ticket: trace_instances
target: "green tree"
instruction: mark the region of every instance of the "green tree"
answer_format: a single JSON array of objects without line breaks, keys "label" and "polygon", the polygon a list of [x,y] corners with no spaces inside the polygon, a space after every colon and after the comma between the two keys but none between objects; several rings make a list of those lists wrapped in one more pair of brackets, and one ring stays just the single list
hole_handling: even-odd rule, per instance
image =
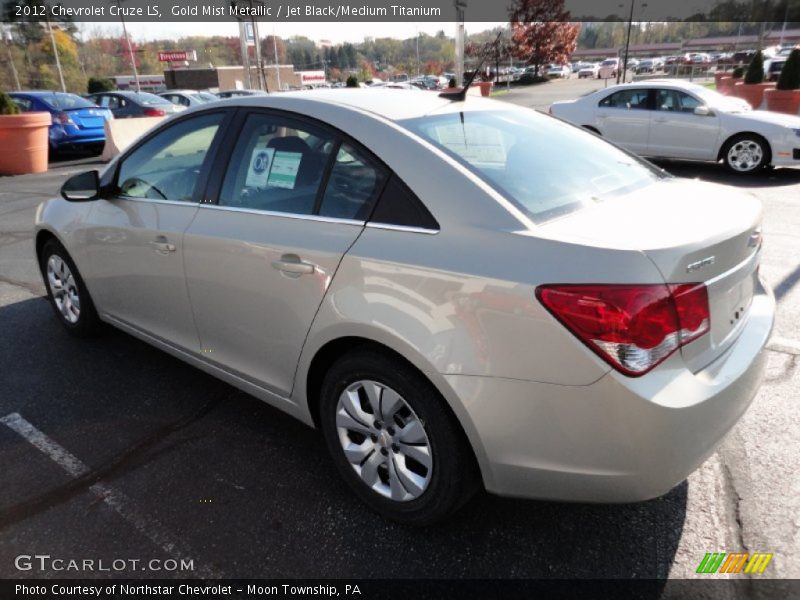
[{"label": "green tree", "polygon": [[747,69],[744,80],[744,84],[755,84],[762,83],[764,79],[764,72],[763,55],[760,49],[754,56],[750,64]]},{"label": "green tree", "polygon": [[795,48],[790,54],[782,69],[777,83],[776,88],[780,90],[796,90],[800,89],[800,49]]}]

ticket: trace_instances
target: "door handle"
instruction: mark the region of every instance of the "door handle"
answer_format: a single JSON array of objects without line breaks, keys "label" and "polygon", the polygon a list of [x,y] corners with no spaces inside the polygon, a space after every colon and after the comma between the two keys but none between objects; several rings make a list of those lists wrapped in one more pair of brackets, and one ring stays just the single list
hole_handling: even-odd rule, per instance
[{"label": "door handle", "polygon": [[285,273],[294,275],[313,274],[317,267],[313,264],[302,261],[299,256],[292,254],[283,255],[280,260],[273,261],[271,266]]},{"label": "door handle", "polygon": [[155,240],[150,242],[150,244],[155,250],[158,254],[166,255],[170,253],[175,252],[177,248],[174,244],[169,243],[165,236],[157,236]]}]

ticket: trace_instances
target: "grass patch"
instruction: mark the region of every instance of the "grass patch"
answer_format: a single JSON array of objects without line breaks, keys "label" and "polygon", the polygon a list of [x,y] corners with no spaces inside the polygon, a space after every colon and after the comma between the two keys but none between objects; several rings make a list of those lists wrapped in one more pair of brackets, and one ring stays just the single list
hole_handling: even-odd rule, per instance
[{"label": "grass patch", "polygon": [[509,93],[509,89],[493,89],[491,92],[490,96],[493,97],[501,96],[505,95]]},{"label": "grass patch", "polygon": [[716,83],[714,82],[706,82],[701,84],[702,86],[707,88],[711,90],[716,90]]}]

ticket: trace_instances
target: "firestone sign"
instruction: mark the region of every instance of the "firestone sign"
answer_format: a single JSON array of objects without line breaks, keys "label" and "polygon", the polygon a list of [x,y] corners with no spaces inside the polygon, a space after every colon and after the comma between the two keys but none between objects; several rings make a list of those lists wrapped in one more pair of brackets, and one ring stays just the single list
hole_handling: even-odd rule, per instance
[{"label": "firestone sign", "polygon": [[324,84],[326,81],[325,72],[320,70],[321,71],[300,71],[299,73],[301,80],[302,85],[317,85]]},{"label": "firestone sign", "polygon": [[160,62],[173,62],[192,61],[196,61],[196,52],[192,50],[190,51],[164,51],[158,53],[158,58]]}]

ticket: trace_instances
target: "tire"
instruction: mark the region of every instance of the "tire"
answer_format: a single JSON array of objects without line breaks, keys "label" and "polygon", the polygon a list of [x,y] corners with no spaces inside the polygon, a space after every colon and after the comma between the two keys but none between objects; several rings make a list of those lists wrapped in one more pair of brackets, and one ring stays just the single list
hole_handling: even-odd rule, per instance
[{"label": "tire", "polygon": [[73,261],[63,246],[54,238],[44,244],[40,258],[40,267],[47,291],[49,301],[58,321],[71,334],[77,337],[92,337],[100,332],[102,325],[85,284]]},{"label": "tire", "polygon": [[[471,449],[453,416],[447,411],[441,398],[430,382],[414,369],[399,359],[364,348],[352,351],[333,364],[324,377],[321,389],[319,421],[330,453],[339,472],[358,497],[374,511],[393,521],[416,526],[428,525],[447,517],[467,502],[479,486],[478,470]],[[379,407],[374,410],[370,395]]]},{"label": "tire", "polygon": [[721,154],[726,167],[732,172],[744,175],[750,175],[760,171],[771,161],[771,151],[768,143],[760,136],[753,134],[741,134],[733,137],[726,143]]}]

